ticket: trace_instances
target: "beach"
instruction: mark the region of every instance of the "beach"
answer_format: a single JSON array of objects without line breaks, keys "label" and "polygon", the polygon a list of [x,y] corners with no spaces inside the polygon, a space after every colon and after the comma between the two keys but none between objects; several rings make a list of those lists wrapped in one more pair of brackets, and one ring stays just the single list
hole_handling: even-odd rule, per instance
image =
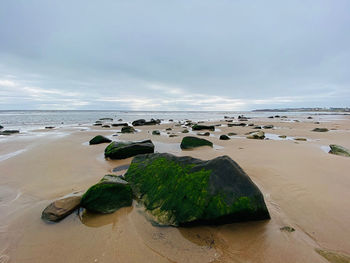
[{"label": "beach", "polygon": [[[180,150],[181,139],[187,135],[198,136],[188,127],[189,133],[182,133],[184,128],[169,120],[160,124],[135,127],[138,132],[131,134],[120,134],[120,127],[104,128],[90,124],[79,124],[47,129],[36,129],[27,136],[16,134],[0,138],[0,262],[186,262],[329,262],[319,251],[331,252],[341,255],[350,255],[350,202],[350,158],[329,154],[328,146],[334,143],[350,149],[350,115],[318,115],[298,114],[287,118],[269,118],[265,116],[252,117],[244,123],[252,123],[256,126],[273,125],[273,129],[262,129],[267,137],[263,140],[247,139],[247,133],[253,131],[253,126],[229,126],[223,115],[219,120],[208,120],[203,124],[220,125],[206,139],[214,143],[214,147],[202,147],[192,150]],[[113,140],[132,141],[151,139],[155,145],[155,152],[169,153],[179,156],[190,156],[204,160],[209,160],[225,154],[238,163],[263,193],[265,201],[271,216],[270,220],[246,222],[212,226],[176,227],[161,227],[152,225],[142,213],[142,207],[134,200],[132,207],[121,208],[113,214],[101,215],[75,212],[58,223],[47,223],[41,220],[41,212],[53,201],[72,192],[84,192],[116,167],[130,163],[132,158],[120,160],[108,160],[104,158],[104,150],[107,144],[89,145],[89,140],[99,134],[106,136]],[[232,132],[237,133],[228,140],[220,140],[219,136]],[[328,128],[328,132],[313,132],[316,127]],[[283,226],[293,227],[295,232],[281,231]],[[161,135],[152,135],[152,130],[159,130]],[[178,135],[170,138],[168,133]],[[236,116],[232,123],[238,123]],[[307,140],[294,140],[301,137]]]}]

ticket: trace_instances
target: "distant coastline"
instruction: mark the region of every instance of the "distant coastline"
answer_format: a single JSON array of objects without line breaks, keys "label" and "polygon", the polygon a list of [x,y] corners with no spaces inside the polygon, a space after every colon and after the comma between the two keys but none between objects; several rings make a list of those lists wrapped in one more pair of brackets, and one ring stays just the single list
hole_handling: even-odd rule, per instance
[{"label": "distant coastline", "polygon": [[334,108],[330,107],[332,108],[291,108],[273,109],[260,109],[252,110],[252,112],[341,112],[350,113],[350,108],[346,107],[347,108]]}]

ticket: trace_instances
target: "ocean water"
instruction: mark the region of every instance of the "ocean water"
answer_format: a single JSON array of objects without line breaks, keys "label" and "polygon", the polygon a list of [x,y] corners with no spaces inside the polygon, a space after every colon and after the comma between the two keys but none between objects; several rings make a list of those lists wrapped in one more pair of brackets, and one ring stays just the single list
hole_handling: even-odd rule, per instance
[{"label": "ocean water", "polygon": [[291,118],[296,118],[304,116],[314,116],[318,115],[318,119],[323,118],[319,116],[327,116],[323,119],[336,118],[340,118],[340,115],[334,115],[329,113],[313,112],[262,112],[240,111],[176,111],[85,111],[78,111],[80,110],[68,111],[55,110],[49,111],[37,111],[33,110],[23,111],[4,111],[0,111],[0,125],[4,126],[7,129],[18,129],[21,131],[28,131],[43,128],[46,126],[53,126],[57,127],[92,124],[93,123],[101,118],[113,118],[114,122],[118,122],[118,119],[122,119],[125,122],[131,122],[137,119],[145,119],[147,120],[152,118],[161,119],[167,122],[171,119],[178,121],[189,119],[195,121],[215,121],[223,119],[226,116],[232,116],[236,118],[240,115],[254,118],[255,117],[266,117],[276,115],[285,115]]}]

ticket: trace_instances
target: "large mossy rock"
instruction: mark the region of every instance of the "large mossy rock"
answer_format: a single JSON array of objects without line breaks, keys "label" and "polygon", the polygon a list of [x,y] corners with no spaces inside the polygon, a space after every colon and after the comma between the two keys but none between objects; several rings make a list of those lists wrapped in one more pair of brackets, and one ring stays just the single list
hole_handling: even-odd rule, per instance
[{"label": "large mossy rock", "polygon": [[77,209],[81,201],[82,195],[82,193],[74,193],[57,200],[53,202],[45,208],[42,214],[41,218],[46,221],[53,222],[57,222],[63,219],[73,212],[76,208]]},{"label": "large mossy rock", "polygon": [[213,131],[215,130],[215,126],[211,125],[211,126],[204,125],[200,125],[196,124],[192,126],[192,130],[209,130]]},{"label": "large mossy rock", "polygon": [[81,206],[90,211],[96,213],[103,213],[103,214],[115,212],[117,210],[122,207],[131,206],[133,196],[131,188],[129,184],[118,176],[110,175],[106,175],[100,182],[94,185],[88,189],[86,193],[82,197],[81,202]]},{"label": "large mossy rock", "polygon": [[157,153],[153,154],[141,155],[134,158],[125,176],[126,180],[130,183],[135,195],[153,217],[156,222],[163,225],[189,225],[201,223],[212,224],[230,223],[241,221],[270,219],[270,217],[262,194],[258,188],[245,173],[237,163],[227,156],[222,156],[208,161],[204,161],[187,156],[183,157],[177,157],[173,155],[164,153]]},{"label": "large mossy rock", "polygon": [[91,145],[92,145],[104,143],[110,143],[111,141],[111,140],[101,135],[98,135],[96,136],[92,139],[89,141],[90,146]]},{"label": "large mossy rock", "polygon": [[343,147],[339,145],[331,144],[333,145],[329,145],[331,149],[329,152],[329,153],[337,155],[345,156],[346,157],[350,157],[350,150],[345,148],[346,147]]},{"label": "large mossy rock", "polygon": [[183,138],[180,146],[182,150],[183,149],[190,149],[202,146],[208,146],[212,147],[213,145],[213,143],[205,139],[200,138],[192,136],[187,136]]},{"label": "large mossy rock", "polygon": [[106,158],[115,159],[123,159],[135,156],[139,154],[153,153],[154,151],[154,145],[151,140],[144,140],[146,141],[134,142],[113,142],[106,147],[105,152],[104,154]]}]

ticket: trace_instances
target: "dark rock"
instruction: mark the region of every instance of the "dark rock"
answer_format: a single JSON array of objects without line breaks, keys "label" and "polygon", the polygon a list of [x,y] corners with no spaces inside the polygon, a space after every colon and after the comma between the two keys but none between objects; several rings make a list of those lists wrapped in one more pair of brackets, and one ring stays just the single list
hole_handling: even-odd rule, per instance
[{"label": "dark rock", "polygon": [[186,129],[181,132],[183,133],[189,133],[189,130]]},{"label": "dark rock", "polygon": [[288,137],[285,135],[280,135],[277,137],[282,138],[283,138],[283,139]]},{"label": "dark rock", "polygon": [[150,121],[146,121],[144,125],[154,125],[162,123],[161,122],[161,120],[157,119],[151,119]]},{"label": "dark rock", "polygon": [[265,129],[271,129],[275,126],[271,125],[266,125],[262,127]]},{"label": "dark rock", "polygon": [[230,138],[226,135],[221,135],[219,139],[222,140],[230,140]]},{"label": "dark rock", "polygon": [[102,124],[102,121],[98,121],[94,122],[97,123]]},{"label": "dark rock", "polygon": [[296,230],[292,227],[288,226],[283,226],[285,227],[281,227],[280,230],[283,231],[289,232],[293,232]]},{"label": "dark rock", "polygon": [[105,153],[104,153],[106,158],[115,159],[123,159],[135,156],[139,154],[152,153],[154,152],[154,145],[151,140],[144,140],[146,141],[134,142],[113,142],[105,148]]},{"label": "dark rock", "polygon": [[262,129],[262,127],[260,126],[256,126],[252,129]]},{"label": "dark rock", "polygon": [[96,213],[103,213],[103,214],[115,212],[117,210],[122,207],[131,206],[133,196],[131,188],[129,184],[118,176],[112,175],[106,175],[100,182],[96,184],[89,188],[87,192],[82,196],[81,205],[83,207],[89,211]]},{"label": "dark rock", "polygon": [[126,126],[124,127],[128,126],[128,123],[114,123],[110,125],[113,127]]},{"label": "dark rock", "polygon": [[0,129],[3,129],[4,128],[1,124],[0,127]]},{"label": "dark rock", "polygon": [[139,119],[132,122],[133,127],[134,126],[141,126],[145,124],[146,120],[144,119]]},{"label": "dark rock", "polygon": [[248,121],[248,118],[244,117],[242,117],[238,119],[240,120],[238,121]]},{"label": "dark rock", "polygon": [[173,122],[173,119],[169,119],[169,122]]},{"label": "dark rock", "polygon": [[61,220],[70,214],[76,209],[77,209],[80,204],[82,195],[82,193],[74,193],[74,194],[64,197],[55,201],[45,208],[42,214],[41,218],[46,221],[57,222]]},{"label": "dark rock", "polygon": [[309,116],[309,117],[306,118],[308,119],[313,119],[313,118]]},{"label": "dark rock", "polygon": [[204,132],[200,133],[197,133],[197,135],[202,136],[210,136],[210,132]]},{"label": "dark rock", "polygon": [[330,131],[326,128],[315,128],[311,131],[318,132],[327,132]]},{"label": "dark rock", "polygon": [[329,152],[329,153],[337,155],[345,156],[346,157],[350,157],[350,150],[345,148],[346,147],[343,147],[339,145],[331,144],[333,145],[329,145],[331,149]]},{"label": "dark rock", "polygon": [[316,121],[318,122],[314,122],[314,124],[320,124],[320,122]]},{"label": "dark rock", "polygon": [[0,135],[9,135],[19,133],[19,130],[5,130],[1,132],[0,131]]},{"label": "dark rock", "polygon": [[166,131],[171,131],[173,129],[171,128],[166,128]]},{"label": "dark rock", "polygon": [[153,132],[152,130],[152,135],[160,135],[160,131],[158,130],[154,130]]},{"label": "dark rock", "polygon": [[224,121],[229,122],[230,122],[230,123],[234,121],[231,119],[227,120]]},{"label": "dark rock", "polygon": [[299,141],[307,141],[307,139],[305,138],[294,138],[294,140]]},{"label": "dark rock", "polygon": [[265,137],[265,135],[263,131],[259,131],[251,133],[249,136],[246,137],[249,139],[264,139]]},{"label": "dark rock", "polygon": [[157,223],[164,225],[182,226],[200,224],[218,224],[254,220],[262,220],[270,218],[262,193],[237,163],[227,156],[222,156],[208,161],[204,161],[187,156],[183,157],[177,157],[173,155],[156,153],[156,154],[141,155],[134,158],[125,176],[132,188],[136,196]]},{"label": "dark rock", "polygon": [[211,126],[204,125],[200,125],[196,124],[192,126],[192,130],[208,130],[215,131],[215,126],[211,125]]},{"label": "dark rock", "polygon": [[124,120],[122,119],[118,119],[119,122]]},{"label": "dark rock", "polygon": [[237,135],[237,133],[231,132],[227,134],[229,135],[227,136],[233,136]]},{"label": "dark rock", "polygon": [[250,124],[247,125],[251,127],[254,126],[254,123],[250,123]]},{"label": "dark rock", "polygon": [[170,134],[169,136],[170,138],[174,137],[178,137],[178,135],[174,134]]},{"label": "dark rock", "polygon": [[102,126],[102,123],[95,123],[92,125],[97,126]]},{"label": "dark rock", "polygon": [[270,119],[274,118],[274,116],[270,116],[267,118],[272,118]]},{"label": "dark rock", "polygon": [[131,126],[124,126],[123,128],[122,126],[121,133],[132,133],[136,132],[134,128]]},{"label": "dark rock", "polygon": [[110,128],[110,125],[102,125],[102,128]]},{"label": "dark rock", "polygon": [[113,118],[101,118],[98,120],[103,121],[113,121]]},{"label": "dark rock", "polygon": [[184,125],[187,127],[192,126],[194,124],[192,122],[188,122]]},{"label": "dark rock", "polygon": [[92,145],[104,143],[110,143],[111,141],[111,140],[101,135],[98,135],[96,136],[92,139],[89,141],[90,146],[91,145]]},{"label": "dark rock", "polygon": [[52,126],[46,126],[45,129],[54,129],[56,127]]},{"label": "dark rock", "polygon": [[198,147],[203,146],[208,146],[212,147],[213,145],[213,143],[205,139],[200,138],[192,136],[187,136],[183,138],[180,146],[182,150],[183,149],[189,149]]},{"label": "dark rock", "polygon": [[244,127],[248,124],[245,123],[229,123],[228,126],[229,127],[241,126]]},{"label": "dark rock", "polygon": [[273,116],[276,118],[280,118],[280,116],[278,115]]}]

